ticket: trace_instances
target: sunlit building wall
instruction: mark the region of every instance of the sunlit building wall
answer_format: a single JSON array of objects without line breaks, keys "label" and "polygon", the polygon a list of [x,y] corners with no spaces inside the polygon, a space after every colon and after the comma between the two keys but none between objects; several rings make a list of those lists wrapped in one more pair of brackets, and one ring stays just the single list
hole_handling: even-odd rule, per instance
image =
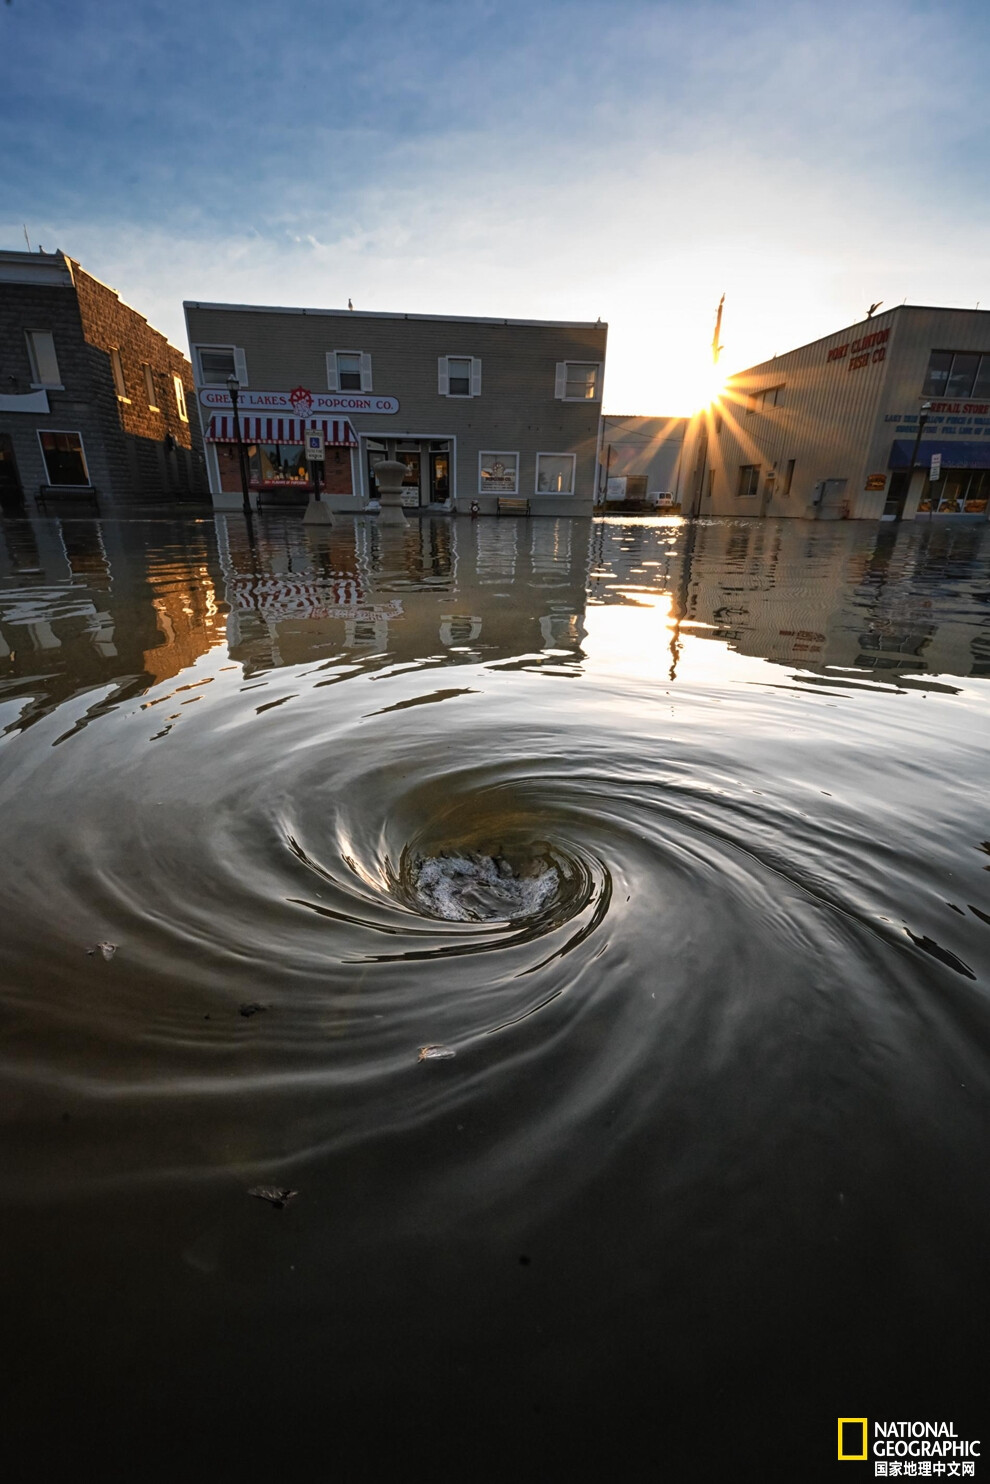
[{"label": "sunlit building wall", "polygon": [[[879,520],[915,519],[985,521],[990,513],[990,311],[900,306],[730,377],[720,397],[694,419],[691,430],[685,512],[697,514]],[[932,479],[932,458],[942,465]]]}]

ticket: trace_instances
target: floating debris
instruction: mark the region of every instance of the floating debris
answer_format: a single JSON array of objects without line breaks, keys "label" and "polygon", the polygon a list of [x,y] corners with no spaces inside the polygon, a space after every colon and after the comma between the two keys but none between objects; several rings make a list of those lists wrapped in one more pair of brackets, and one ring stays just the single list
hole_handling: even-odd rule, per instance
[{"label": "floating debris", "polygon": [[454,1057],[456,1053],[451,1047],[443,1044],[430,1044],[422,1047],[419,1052],[418,1061],[437,1059],[449,1059]]},{"label": "floating debris", "polygon": [[296,1196],[298,1192],[292,1189],[266,1186],[259,1186],[249,1189],[247,1193],[251,1196],[268,1202],[277,1209],[282,1209],[290,1199]]},{"label": "floating debris", "polygon": [[239,1012],[242,1017],[249,1018],[255,1014],[266,1011],[269,1007],[265,1005],[257,1003],[247,1003],[241,1005]]},{"label": "floating debris", "polygon": [[87,955],[92,956],[100,953],[105,961],[110,961],[113,957],[117,949],[117,945],[110,942],[99,942],[86,950]]}]

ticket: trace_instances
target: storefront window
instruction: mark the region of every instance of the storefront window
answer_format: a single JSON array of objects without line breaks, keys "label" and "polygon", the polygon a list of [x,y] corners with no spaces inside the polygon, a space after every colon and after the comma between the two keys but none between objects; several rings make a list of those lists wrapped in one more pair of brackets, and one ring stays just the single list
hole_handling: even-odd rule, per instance
[{"label": "storefront window", "polygon": [[978,470],[951,470],[943,470],[941,479],[935,483],[927,482],[925,492],[919,504],[919,512],[934,514],[985,515],[990,497],[990,471]]},{"label": "storefront window", "polygon": [[538,454],[536,462],[536,493],[550,493],[569,494],[573,492],[575,456],[570,454]]},{"label": "storefront window", "polygon": [[513,494],[518,492],[518,453],[498,452],[500,453],[481,453],[480,460],[479,492]]},{"label": "storefront window", "polygon": [[309,474],[302,445],[252,445],[249,451],[252,488],[268,488],[309,484]]}]

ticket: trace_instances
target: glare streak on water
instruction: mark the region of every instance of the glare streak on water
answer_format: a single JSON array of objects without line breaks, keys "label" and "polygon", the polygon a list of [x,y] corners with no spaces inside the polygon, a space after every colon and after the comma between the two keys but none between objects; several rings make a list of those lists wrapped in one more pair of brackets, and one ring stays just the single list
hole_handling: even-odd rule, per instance
[{"label": "glare streak on water", "polygon": [[[868,1245],[880,1189],[919,1191],[985,1229],[987,1198],[969,1187],[987,1110],[990,829],[983,806],[990,674],[990,544],[984,531],[732,522],[423,521],[393,532],[358,519],[316,533],[287,518],[260,521],[253,548],[237,518],[196,523],[7,522],[0,596],[1,807],[8,831],[0,1063],[9,1085],[5,1197],[40,1204],[91,1192],[298,1185],[292,1220],[357,1161],[381,1183],[351,1219],[401,1239],[451,1210],[466,1231],[524,1231],[578,1209],[587,1191],[620,1216],[632,1274],[687,1264],[699,1241],[725,1261],[739,1230],[750,1234],[742,1278],[811,1241]],[[923,1220],[916,1239],[923,1266],[953,1259]]]}]

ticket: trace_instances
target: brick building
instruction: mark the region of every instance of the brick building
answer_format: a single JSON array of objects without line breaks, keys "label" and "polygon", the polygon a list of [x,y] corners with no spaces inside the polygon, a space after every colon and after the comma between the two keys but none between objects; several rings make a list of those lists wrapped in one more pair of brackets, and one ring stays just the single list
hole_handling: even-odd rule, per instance
[{"label": "brick building", "polygon": [[63,253],[0,251],[0,497],[5,509],[17,509],[41,499],[93,497],[101,507],[186,497],[207,490],[198,422],[189,418],[194,392],[191,366],[186,357],[115,293]]}]

